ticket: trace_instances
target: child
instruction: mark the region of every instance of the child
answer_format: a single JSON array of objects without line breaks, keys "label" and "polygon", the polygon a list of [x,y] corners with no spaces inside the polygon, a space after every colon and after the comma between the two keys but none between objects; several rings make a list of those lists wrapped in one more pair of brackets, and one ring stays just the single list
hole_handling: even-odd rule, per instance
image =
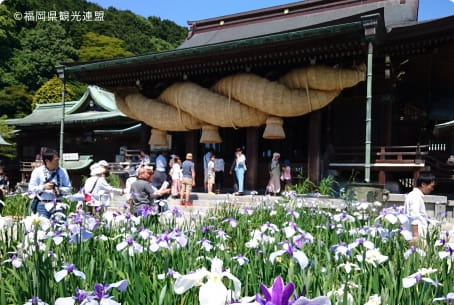
[{"label": "child", "polygon": [[210,157],[207,168],[207,186],[208,194],[213,195],[214,195],[213,191],[213,186],[215,183],[215,171],[214,166],[215,156],[213,153]]},{"label": "child", "polygon": [[282,172],[282,176],[284,184],[284,188],[287,192],[291,190],[291,185],[292,181],[291,172],[290,162],[287,158],[284,162],[283,170]]}]

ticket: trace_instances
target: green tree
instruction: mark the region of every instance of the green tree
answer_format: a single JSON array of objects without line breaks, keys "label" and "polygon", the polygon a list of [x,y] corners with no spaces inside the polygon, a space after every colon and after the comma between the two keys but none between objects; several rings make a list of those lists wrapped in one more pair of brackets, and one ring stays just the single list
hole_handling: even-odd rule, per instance
[{"label": "green tree", "polygon": [[166,19],[162,20],[158,17],[152,16],[153,17],[148,17],[148,21],[153,25],[154,30],[153,35],[161,39],[166,41],[175,48],[183,42],[187,35],[187,29],[178,25],[171,21]]},{"label": "green tree", "polygon": [[15,30],[16,24],[14,18],[11,17],[12,15],[5,5],[0,5],[0,86],[3,84],[8,83],[7,74],[7,68],[6,64],[12,55],[12,51],[14,47],[17,47],[18,40],[16,38],[16,34]]},{"label": "green tree", "polygon": [[131,52],[127,51],[123,48],[124,44],[124,41],[120,39],[103,35],[99,35],[93,32],[89,32],[83,35],[84,40],[82,45],[79,51],[79,61],[88,61],[93,60],[114,58],[130,56],[135,55]]},{"label": "green tree", "polygon": [[5,156],[9,158],[14,158],[16,153],[15,143],[13,141],[14,130],[15,128],[6,124],[6,115],[2,115],[1,117],[0,115],[0,135],[9,143],[11,143],[11,145],[0,145],[0,154]]},{"label": "green tree", "polygon": [[174,48],[173,45],[166,41],[156,37],[153,37],[149,39],[152,46],[153,51],[156,52],[161,52],[169,50],[171,50]]},{"label": "green tree", "polygon": [[[62,84],[60,79],[56,75],[48,81],[36,91],[33,97],[32,108],[34,109],[37,103],[38,104],[57,103],[61,102],[61,88]],[[68,82],[65,86],[65,101],[73,101],[79,99],[85,90],[87,88],[79,83],[75,84]]]},{"label": "green tree", "polygon": [[12,85],[6,87],[0,91],[0,113],[7,116],[9,118],[16,118],[25,116],[31,112],[32,99],[32,95],[28,92],[28,88],[24,85]]},{"label": "green tree", "polygon": [[73,48],[71,38],[66,36],[66,32],[60,24],[51,22],[39,22],[35,28],[29,30],[25,29],[21,32],[20,37],[21,44],[20,48],[13,51],[10,67],[17,83],[22,83],[28,86],[31,90],[35,90],[45,83],[55,72],[55,67],[61,62],[66,62],[71,61],[77,58],[77,51]]}]

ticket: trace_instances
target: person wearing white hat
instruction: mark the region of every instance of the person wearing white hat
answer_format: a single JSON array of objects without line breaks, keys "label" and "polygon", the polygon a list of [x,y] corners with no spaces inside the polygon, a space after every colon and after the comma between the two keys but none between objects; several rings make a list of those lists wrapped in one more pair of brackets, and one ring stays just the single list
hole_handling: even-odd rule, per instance
[{"label": "person wearing white hat", "polygon": [[122,189],[112,187],[105,179],[105,174],[109,171],[107,170],[108,164],[106,161],[102,160],[97,163],[93,164],[90,168],[90,173],[91,177],[87,179],[84,185],[85,199],[87,206],[91,208],[91,212],[94,213],[96,209],[109,206],[110,202],[110,198],[111,194],[116,194],[120,195],[124,194],[124,190]]}]

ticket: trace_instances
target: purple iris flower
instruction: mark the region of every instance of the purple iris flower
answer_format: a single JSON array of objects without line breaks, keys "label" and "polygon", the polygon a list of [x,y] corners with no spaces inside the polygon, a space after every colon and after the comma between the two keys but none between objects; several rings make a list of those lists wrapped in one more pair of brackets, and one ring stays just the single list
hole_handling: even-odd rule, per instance
[{"label": "purple iris flower", "polygon": [[271,286],[269,290],[265,285],[261,284],[260,285],[261,290],[265,298],[260,297],[257,293],[256,298],[256,302],[262,305],[288,305],[294,303],[292,302],[289,303],[289,299],[293,293],[295,288],[293,283],[291,282],[284,286],[282,277],[278,276],[275,280],[272,287]]}]

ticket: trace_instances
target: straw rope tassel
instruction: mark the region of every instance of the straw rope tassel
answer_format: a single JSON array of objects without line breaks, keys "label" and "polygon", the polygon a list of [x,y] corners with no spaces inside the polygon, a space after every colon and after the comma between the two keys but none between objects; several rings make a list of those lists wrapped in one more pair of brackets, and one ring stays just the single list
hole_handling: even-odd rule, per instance
[{"label": "straw rope tassel", "polygon": [[232,81],[230,81],[228,97],[229,102],[228,105],[230,117],[231,124],[233,128],[233,129],[237,130],[238,128],[234,123],[232,119],[233,118],[231,103],[231,93]]}]

